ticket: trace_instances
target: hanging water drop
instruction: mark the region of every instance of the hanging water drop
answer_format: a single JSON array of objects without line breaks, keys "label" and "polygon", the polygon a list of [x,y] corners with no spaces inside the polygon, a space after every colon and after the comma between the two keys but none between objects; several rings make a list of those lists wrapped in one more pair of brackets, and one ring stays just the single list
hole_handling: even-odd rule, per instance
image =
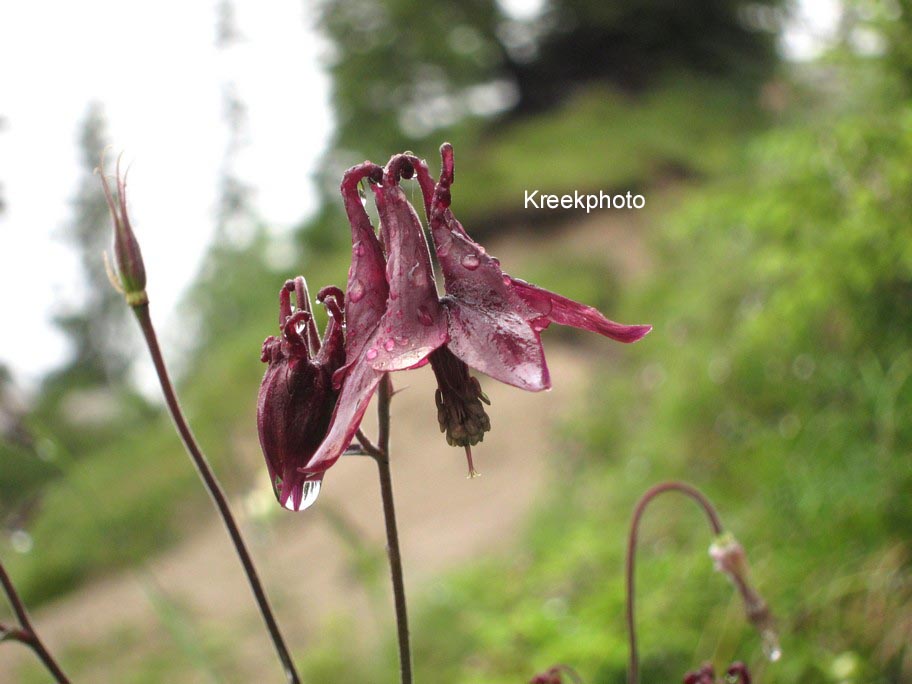
[{"label": "hanging water drop", "polygon": [[462,266],[468,270],[473,271],[477,269],[480,264],[480,260],[478,256],[474,254],[470,253],[462,257],[461,262]]},{"label": "hanging water drop", "polygon": [[302,511],[312,506],[316,501],[319,495],[321,488],[321,481],[306,481],[302,487],[302,497],[299,505],[296,509],[294,506],[294,496],[290,496],[284,505],[288,510],[297,511]]},{"label": "hanging water drop", "polygon": [[761,633],[762,649],[764,654],[770,662],[776,662],[780,660],[782,656],[782,652],[776,632],[771,629],[766,629]]}]

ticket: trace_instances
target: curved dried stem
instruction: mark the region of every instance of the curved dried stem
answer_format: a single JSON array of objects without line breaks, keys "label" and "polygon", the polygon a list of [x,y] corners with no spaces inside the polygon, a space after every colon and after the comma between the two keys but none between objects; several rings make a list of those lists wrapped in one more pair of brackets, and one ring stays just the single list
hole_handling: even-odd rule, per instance
[{"label": "curved dried stem", "polygon": [[675,491],[688,496],[698,504],[705,513],[714,536],[717,537],[722,534],[723,528],[717,511],[708,499],[696,488],[688,484],[680,482],[664,482],[654,486],[645,492],[636,505],[633,514],[628,539],[625,568],[626,572],[626,617],[629,645],[628,684],[639,684],[639,662],[635,618],[635,559],[640,521],[646,508],[653,499],[666,492]]}]

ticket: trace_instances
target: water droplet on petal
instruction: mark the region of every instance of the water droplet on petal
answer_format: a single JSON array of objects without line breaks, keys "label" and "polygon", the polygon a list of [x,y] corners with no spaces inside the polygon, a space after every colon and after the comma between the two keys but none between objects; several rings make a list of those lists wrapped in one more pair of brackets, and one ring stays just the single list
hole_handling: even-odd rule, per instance
[{"label": "water droplet on petal", "polygon": [[365,288],[363,282],[356,278],[351,284],[349,289],[348,298],[350,302],[355,303],[363,299],[365,292]]},{"label": "water droplet on petal", "polygon": [[363,256],[365,251],[363,244],[359,241],[354,245],[353,249],[353,253],[357,256]]},{"label": "water droplet on petal", "polygon": [[384,344],[384,348],[388,351],[392,351],[395,347],[395,341],[391,338],[390,338],[386,340]]},{"label": "water droplet on petal", "polygon": [[403,337],[399,338],[399,344],[402,346],[406,346],[408,345],[410,341],[408,337]]},{"label": "water droplet on petal", "polygon": [[462,266],[468,270],[473,271],[479,267],[480,263],[479,257],[477,255],[470,253],[462,257],[461,262]]},{"label": "water droplet on petal", "polygon": [[512,283],[512,278],[504,273],[503,278],[503,283],[509,287]]},{"label": "water droplet on petal", "polygon": [[367,351],[366,356],[367,360],[373,360],[377,358],[378,354],[378,350],[375,348],[371,348]]},{"label": "water droplet on petal", "polygon": [[303,484],[302,489],[303,494],[299,505],[296,509],[294,506],[294,496],[290,496],[284,506],[289,510],[303,511],[312,506],[316,501],[319,495],[321,488],[321,481],[308,481]]},{"label": "water droplet on petal", "polygon": [[426,326],[432,325],[433,321],[433,317],[424,306],[420,306],[418,310],[418,318],[421,323]]}]

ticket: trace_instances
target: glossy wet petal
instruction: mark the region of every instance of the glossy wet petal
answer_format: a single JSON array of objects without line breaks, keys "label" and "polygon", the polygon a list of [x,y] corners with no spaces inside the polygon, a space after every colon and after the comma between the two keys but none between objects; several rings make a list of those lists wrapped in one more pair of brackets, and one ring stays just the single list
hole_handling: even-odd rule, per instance
[{"label": "glossy wet petal", "polygon": [[[373,395],[383,375],[380,371],[374,370],[364,357],[367,353],[365,349],[365,354],[352,365],[342,387],[327,433],[311,459],[301,469],[310,475],[315,475],[325,471],[335,463],[352,441]],[[373,338],[365,346],[369,349]]]},{"label": "glossy wet petal", "polygon": [[471,367],[482,372],[499,381],[530,391],[541,391],[551,387],[550,378],[539,333],[520,315],[506,307],[476,306],[454,298],[445,298],[444,302],[449,313],[450,341],[447,346],[455,355]]},{"label": "glossy wet petal", "polygon": [[370,336],[385,311],[389,291],[386,275],[386,262],[381,245],[362,202],[358,189],[358,183],[364,179],[379,181],[382,176],[382,169],[377,165],[366,162],[348,170],[345,174],[340,188],[352,233],[352,258],[348,277],[346,311],[346,351],[348,364],[358,358],[363,350],[364,343]]},{"label": "glossy wet petal", "polygon": [[365,358],[376,370],[393,371],[411,368],[424,361],[430,353],[448,341],[448,329],[446,316],[439,302],[428,246],[418,217],[399,185],[385,176],[383,186],[374,186],[374,192],[381,221],[381,230],[387,249],[386,277],[389,284],[389,294],[386,311],[378,326],[374,344],[366,346]]},{"label": "glossy wet petal", "polygon": [[652,330],[652,325],[625,325],[610,320],[593,307],[580,303],[521,280],[505,276],[509,279],[511,288],[531,307],[555,323],[592,331],[623,343],[630,343],[638,341]]}]

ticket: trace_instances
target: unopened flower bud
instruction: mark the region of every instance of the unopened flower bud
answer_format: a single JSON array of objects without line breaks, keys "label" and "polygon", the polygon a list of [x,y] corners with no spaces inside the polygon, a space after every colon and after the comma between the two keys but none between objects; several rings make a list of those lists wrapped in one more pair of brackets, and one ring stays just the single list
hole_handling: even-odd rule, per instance
[{"label": "unopened flower bud", "polygon": [[120,161],[117,162],[115,173],[116,188],[113,192],[104,173],[104,159],[98,170],[105,196],[114,225],[114,270],[107,264],[109,277],[114,287],[124,295],[128,304],[132,307],[138,307],[148,303],[148,297],[146,293],[146,275],[140,247],[131,226],[126,205],[126,176],[120,172]]}]

